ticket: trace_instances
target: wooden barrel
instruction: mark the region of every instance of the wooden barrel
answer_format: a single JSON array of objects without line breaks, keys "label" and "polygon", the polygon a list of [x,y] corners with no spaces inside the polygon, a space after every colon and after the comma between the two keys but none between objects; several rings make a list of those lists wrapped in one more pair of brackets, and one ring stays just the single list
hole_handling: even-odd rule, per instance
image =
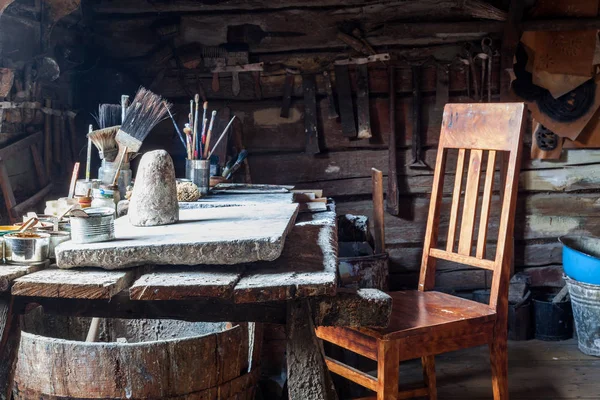
[{"label": "wooden barrel", "polygon": [[[93,343],[46,336],[23,332],[19,352],[15,378],[14,399],[62,400],[71,399],[219,399],[253,399],[255,385],[259,376],[257,358],[249,354],[249,336],[254,336],[253,324],[249,330],[247,325],[221,325],[217,332],[183,337],[169,337],[190,334],[189,322],[177,321],[165,321],[162,326],[169,323],[173,329],[159,329],[161,339],[133,342],[118,341]],[[155,335],[161,320],[138,320],[120,324],[135,332],[130,337],[146,339]]]}]

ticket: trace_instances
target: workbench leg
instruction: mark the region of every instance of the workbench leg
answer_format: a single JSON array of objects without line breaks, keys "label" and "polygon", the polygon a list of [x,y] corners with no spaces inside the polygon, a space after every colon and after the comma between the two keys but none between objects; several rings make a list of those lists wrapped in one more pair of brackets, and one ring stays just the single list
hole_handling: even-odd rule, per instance
[{"label": "workbench leg", "polygon": [[11,297],[2,297],[0,300],[0,400],[11,400],[12,394],[13,382],[21,333],[18,314],[13,313],[13,302]]},{"label": "workbench leg", "polygon": [[303,300],[294,302],[288,302],[286,334],[287,338],[286,354],[288,379],[287,384],[288,388],[289,400],[338,400],[332,380],[325,362],[322,345],[315,334],[315,330],[308,301]]}]

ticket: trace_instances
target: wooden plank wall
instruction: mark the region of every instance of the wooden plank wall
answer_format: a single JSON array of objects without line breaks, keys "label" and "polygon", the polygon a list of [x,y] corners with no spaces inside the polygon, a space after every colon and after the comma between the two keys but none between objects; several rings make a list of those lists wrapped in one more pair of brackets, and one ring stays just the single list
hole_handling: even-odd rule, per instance
[{"label": "wooden plank wall", "polygon": [[[294,184],[299,187],[320,189],[338,201],[338,212],[371,215],[370,188],[370,171],[373,166],[388,174],[388,80],[386,64],[369,64],[370,111],[374,137],[369,140],[353,141],[343,137],[339,120],[327,119],[326,96],[322,70],[333,71],[332,60],[350,55],[350,49],[335,37],[338,30],[348,24],[358,26],[378,52],[389,52],[397,67],[397,150],[401,213],[398,217],[386,215],[386,240],[391,258],[392,288],[415,285],[418,270],[432,178],[432,170],[417,171],[407,168],[412,138],[411,105],[412,75],[407,60],[435,60],[423,68],[422,82],[423,100],[422,132],[426,164],[434,166],[442,111],[435,107],[436,62],[450,65],[450,102],[468,102],[465,66],[455,60],[467,41],[478,47],[481,37],[489,35],[494,39],[494,48],[499,49],[504,15],[487,7],[484,15],[464,8],[464,1],[432,0],[406,2],[400,7],[393,1],[290,1],[252,1],[198,2],[187,0],[168,2],[131,1],[126,4],[109,0],[100,0],[91,9],[95,44],[106,52],[127,76],[172,100],[181,122],[186,119],[190,95],[202,88],[209,99],[209,109],[227,107],[240,118],[244,146],[248,149],[251,174],[254,183]],[[517,269],[528,269],[535,279],[534,284],[560,284],[560,248],[556,237],[569,233],[600,233],[597,212],[600,187],[600,175],[597,171],[600,151],[591,150],[566,151],[559,162],[540,162],[524,157],[515,240],[515,262]],[[231,76],[220,75],[220,91],[212,91],[212,74],[192,69],[177,69],[168,40],[159,42],[152,25],[163,18],[179,21],[179,30],[170,40],[180,50],[193,43],[212,47],[227,42],[231,27],[249,24],[267,33],[263,36],[247,41],[251,62],[264,62],[267,68],[257,82],[249,72],[240,74],[241,92],[237,96],[232,93]],[[302,89],[302,74],[316,74],[318,126],[324,152],[319,155],[305,154]],[[486,287],[486,272],[441,265],[437,285],[467,290]],[[165,122],[145,141],[145,149],[163,147],[172,152],[179,175],[183,173],[184,153],[169,123]],[[282,66],[297,68],[302,72],[294,78],[292,109],[287,120],[279,117],[285,74]],[[499,55],[493,58],[492,91],[497,102],[499,82]],[[81,85],[80,90],[91,101],[95,88]],[[191,51],[181,53],[185,62],[199,58]],[[97,90],[108,85],[96,79]]]}]

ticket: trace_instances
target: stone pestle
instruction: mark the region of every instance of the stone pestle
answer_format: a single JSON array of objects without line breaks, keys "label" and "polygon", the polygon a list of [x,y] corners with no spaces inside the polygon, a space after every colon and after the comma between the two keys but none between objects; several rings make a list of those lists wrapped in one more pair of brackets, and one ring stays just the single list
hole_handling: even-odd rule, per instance
[{"label": "stone pestle", "polygon": [[173,162],[169,154],[164,150],[156,150],[144,154],[139,165],[129,206],[128,217],[131,224],[135,226],[155,226],[172,224],[179,221],[179,208],[177,197],[175,172]]}]

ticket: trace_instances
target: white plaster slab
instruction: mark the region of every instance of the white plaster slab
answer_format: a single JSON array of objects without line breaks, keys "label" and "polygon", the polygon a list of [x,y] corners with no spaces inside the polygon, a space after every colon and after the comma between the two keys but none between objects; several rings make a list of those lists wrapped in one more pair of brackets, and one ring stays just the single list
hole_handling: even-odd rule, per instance
[{"label": "white plaster slab", "polygon": [[56,248],[58,268],[67,268],[93,266],[108,269],[118,269],[148,264],[173,265],[229,265],[262,261],[273,261],[281,255],[287,234],[294,225],[298,210],[298,204],[277,204],[272,205],[207,208],[180,210],[180,222],[172,225],[149,227],[135,227],[130,224],[127,216],[115,220],[115,241],[85,244],[76,244],[71,241],[64,242]]}]

